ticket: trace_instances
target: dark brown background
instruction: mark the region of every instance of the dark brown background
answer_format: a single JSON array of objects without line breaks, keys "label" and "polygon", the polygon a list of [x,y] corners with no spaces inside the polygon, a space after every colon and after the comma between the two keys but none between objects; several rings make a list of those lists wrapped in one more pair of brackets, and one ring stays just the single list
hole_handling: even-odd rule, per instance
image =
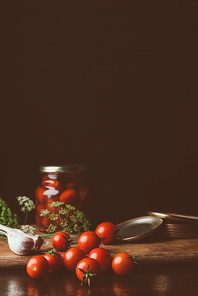
[{"label": "dark brown background", "polygon": [[[3,72],[1,103],[0,129],[0,196],[21,215],[15,199],[19,195],[26,195],[34,199],[34,192],[39,180],[39,166],[43,164],[55,164],[82,162],[88,165],[93,196],[96,223],[106,220],[118,222],[145,214],[147,210],[166,211],[178,213],[198,215],[196,204],[198,198],[197,171],[198,164],[197,79],[198,26],[197,22],[198,2],[192,0],[172,1],[155,1],[75,1],[44,1],[34,2],[18,1],[9,6],[4,15],[3,22],[4,31],[1,44],[4,50],[2,66]],[[34,221],[33,213],[29,218],[29,223]]]}]

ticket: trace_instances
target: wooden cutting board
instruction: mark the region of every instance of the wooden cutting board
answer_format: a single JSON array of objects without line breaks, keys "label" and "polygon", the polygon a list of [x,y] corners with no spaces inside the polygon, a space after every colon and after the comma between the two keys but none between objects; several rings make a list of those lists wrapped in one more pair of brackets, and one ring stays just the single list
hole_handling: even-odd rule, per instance
[{"label": "wooden cutting board", "polygon": [[[161,264],[184,263],[194,263],[198,261],[198,238],[188,239],[166,239],[161,237],[157,235],[153,235],[152,237],[129,243],[118,243],[111,245],[104,245],[102,246],[111,252],[112,258],[119,252],[124,252],[129,251],[132,256],[136,256],[136,261],[141,264]],[[15,254],[10,250],[6,239],[0,238],[0,269],[24,269],[28,261],[34,254],[26,256],[20,256]],[[45,244],[43,244],[38,254],[53,249],[51,242],[51,237],[47,237],[49,238],[45,238]],[[73,243],[72,246],[77,248],[77,244]],[[65,252],[59,252],[63,255]],[[38,230],[37,233],[42,234],[38,232]]]}]

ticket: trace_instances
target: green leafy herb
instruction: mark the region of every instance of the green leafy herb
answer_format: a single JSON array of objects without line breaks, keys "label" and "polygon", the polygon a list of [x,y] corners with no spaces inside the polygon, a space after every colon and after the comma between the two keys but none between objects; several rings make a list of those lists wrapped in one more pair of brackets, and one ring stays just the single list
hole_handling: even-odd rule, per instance
[{"label": "green leafy herb", "polygon": [[53,203],[48,206],[55,208],[55,213],[52,213],[48,210],[42,210],[40,214],[40,216],[44,216],[48,218],[51,224],[47,227],[46,231],[49,233],[53,233],[53,232],[61,230],[67,233],[68,235],[73,234],[77,234],[78,236],[83,232],[89,230],[89,229],[91,225],[87,219],[85,214],[81,211],[77,210],[72,206],[63,202],[51,202]]},{"label": "green leafy herb", "polygon": [[17,214],[13,214],[11,210],[8,206],[7,203],[0,198],[0,206],[1,210],[0,217],[0,224],[5,225],[12,228],[19,228],[18,219],[18,218]]}]

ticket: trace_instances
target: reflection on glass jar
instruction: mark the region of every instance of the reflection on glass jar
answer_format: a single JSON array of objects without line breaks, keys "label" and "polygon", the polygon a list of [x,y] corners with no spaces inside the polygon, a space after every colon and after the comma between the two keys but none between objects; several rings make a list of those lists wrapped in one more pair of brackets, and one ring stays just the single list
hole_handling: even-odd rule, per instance
[{"label": "reflection on glass jar", "polygon": [[91,221],[92,216],[91,195],[90,189],[88,183],[87,173],[87,169],[85,165],[79,164],[70,164],[72,165],[58,166],[44,166],[40,167],[41,177],[40,185],[36,189],[35,195],[36,213],[36,225],[40,231],[45,231],[49,224],[49,220],[45,217],[40,216],[41,211],[46,209],[53,213],[55,209],[49,205],[51,205],[53,201],[59,201],[74,206],[78,210],[82,211],[86,215],[88,220]]}]

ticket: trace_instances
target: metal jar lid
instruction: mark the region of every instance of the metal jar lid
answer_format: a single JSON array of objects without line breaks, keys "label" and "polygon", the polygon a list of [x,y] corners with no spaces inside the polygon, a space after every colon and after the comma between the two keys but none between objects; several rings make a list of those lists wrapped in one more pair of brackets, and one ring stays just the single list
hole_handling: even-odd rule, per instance
[{"label": "metal jar lid", "polygon": [[164,212],[155,212],[147,211],[147,214],[157,217],[164,219],[175,220],[180,221],[193,222],[198,221],[198,216],[193,216],[177,214]]},{"label": "metal jar lid", "polygon": [[118,230],[118,239],[122,241],[132,241],[141,239],[151,235],[159,229],[163,222],[164,221],[160,218],[152,216],[142,216],[144,217],[140,217],[125,221],[126,222],[121,223],[116,226]]},{"label": "metal jar lid", "polygon": [[51,173],[68,172],[83,172],[87,171],[87,168],[85,164],[68,164],[61,166],[57,166],[51,165],[53,166],[40,166],[39,169],[42,172]]}]

